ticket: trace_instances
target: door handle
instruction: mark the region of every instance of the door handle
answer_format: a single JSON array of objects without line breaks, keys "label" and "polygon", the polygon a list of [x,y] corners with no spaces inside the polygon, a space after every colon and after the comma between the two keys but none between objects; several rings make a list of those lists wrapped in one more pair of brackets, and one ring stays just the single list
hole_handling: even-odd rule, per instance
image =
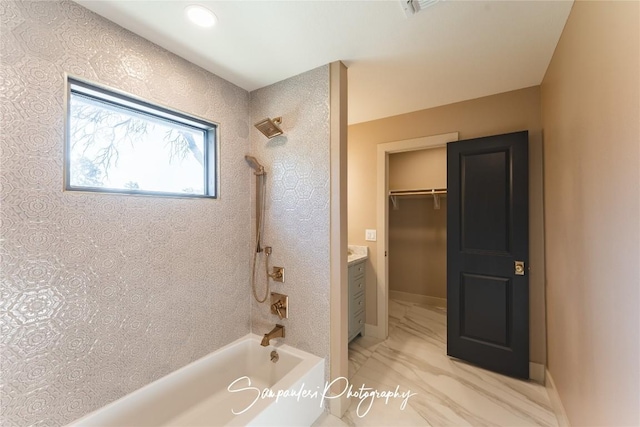
[{"label": "door handle", "polygon": [[523,261],[515,261],[514,264],[515,275],[524,276],[525,274],[525,262]]}]

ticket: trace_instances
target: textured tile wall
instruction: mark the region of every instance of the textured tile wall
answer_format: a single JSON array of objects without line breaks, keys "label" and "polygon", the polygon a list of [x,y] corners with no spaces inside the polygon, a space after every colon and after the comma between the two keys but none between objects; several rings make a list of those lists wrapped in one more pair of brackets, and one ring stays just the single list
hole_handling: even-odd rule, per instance
[{"label": "textured tile wall", "polygon": [[[249,273],[250,255],[250,177],[242,155],[249,151],[249,93],[177,57],[70,1],[0,1],[1,212],[2,224],[0,294],[0,426],[62,425],[182,366],[250,331]],[[62,192],[64,71],[221,123],[221,196],[219,200],[155,198]],[[289,126],[304,117],[286,117]]]},{"label": "textured tile wall", "polygon": [[[330,185],[329,66],[324,66],[251,93],[250,109],[252,124],[268,117],[282,116],[284,135],[269,140],[253,127],[251,131],[252,152],[265,167],[268,179],[264,244],[273,247],[270,265],[285,266],[286,283],[272,283],[271,290],[289,295],[290,317],[282,321],[270,312],[268,304],[259,304],[252,300],[252,331],[257,334],[266,334],[277,322],[285,325],[286,343],[329,360],[330,339],[329,306],[330,277],[329,270],[329,205]],[[265,275],[262,268],[259,272],[259,296],[264,295]]]}]

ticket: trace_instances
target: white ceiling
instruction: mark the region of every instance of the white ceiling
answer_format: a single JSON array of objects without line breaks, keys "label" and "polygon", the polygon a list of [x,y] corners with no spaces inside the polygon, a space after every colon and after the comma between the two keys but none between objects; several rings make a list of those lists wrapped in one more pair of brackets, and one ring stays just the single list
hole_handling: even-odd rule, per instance
[{"label": "white ceiling", "polygon": [[[82,5],[157,44],[247,90],[251,91],[340,59],[349,67],[349,123],[362,122],[540,84],[572,6],[572,1],[442,1],[416,15],[406,18],[399,1],[303,1],[248,1],[174,0],[152,1],[110,0],[76,0]],[[218,25],[208,29],[195,27],[184,16],[184,6],[194,3],[205,5],[218,16]]]}]

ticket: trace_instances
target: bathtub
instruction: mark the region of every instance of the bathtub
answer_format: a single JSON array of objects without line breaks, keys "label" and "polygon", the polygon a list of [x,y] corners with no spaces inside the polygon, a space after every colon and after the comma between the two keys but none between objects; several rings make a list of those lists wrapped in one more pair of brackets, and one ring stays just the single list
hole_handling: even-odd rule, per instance
[{"label": "bathtub", "polygon": [[[250,334],[126,396],[73,422],[69,426],[128,426],[194,426],[309,426],[323,413],[324,373],[324,359],[286,345],[262,347],[260,343],[261,337]],[[271,361],[271,353],[274,349],[278,352],[279,360],[275,363]]]}]

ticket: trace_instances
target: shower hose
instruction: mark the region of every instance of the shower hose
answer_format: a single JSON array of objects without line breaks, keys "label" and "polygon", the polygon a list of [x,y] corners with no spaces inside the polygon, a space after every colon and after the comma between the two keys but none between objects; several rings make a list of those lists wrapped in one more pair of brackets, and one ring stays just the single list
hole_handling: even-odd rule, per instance
[{"label": "shower hose", "polygon": [[270,292],[269,271],[269,257],[271,253],[271,248],[264,248],[265,258],[265,268],[266,286],[265,293],[263,298],[259,298],[257,292],[257,282],[256,278],[257,262],[258,253],[261,252],[260,247],[260,243],[263,230],[265,211],[266,189],[266,173],[263,172],[260,176],[261,185],[262,189],[261,193],[260,208],[256,219],[258,222],[256,237],[256,243],[254,249],[252,268],[252,292],[254,297],[259,304],[265,302],[268,297]]}]

